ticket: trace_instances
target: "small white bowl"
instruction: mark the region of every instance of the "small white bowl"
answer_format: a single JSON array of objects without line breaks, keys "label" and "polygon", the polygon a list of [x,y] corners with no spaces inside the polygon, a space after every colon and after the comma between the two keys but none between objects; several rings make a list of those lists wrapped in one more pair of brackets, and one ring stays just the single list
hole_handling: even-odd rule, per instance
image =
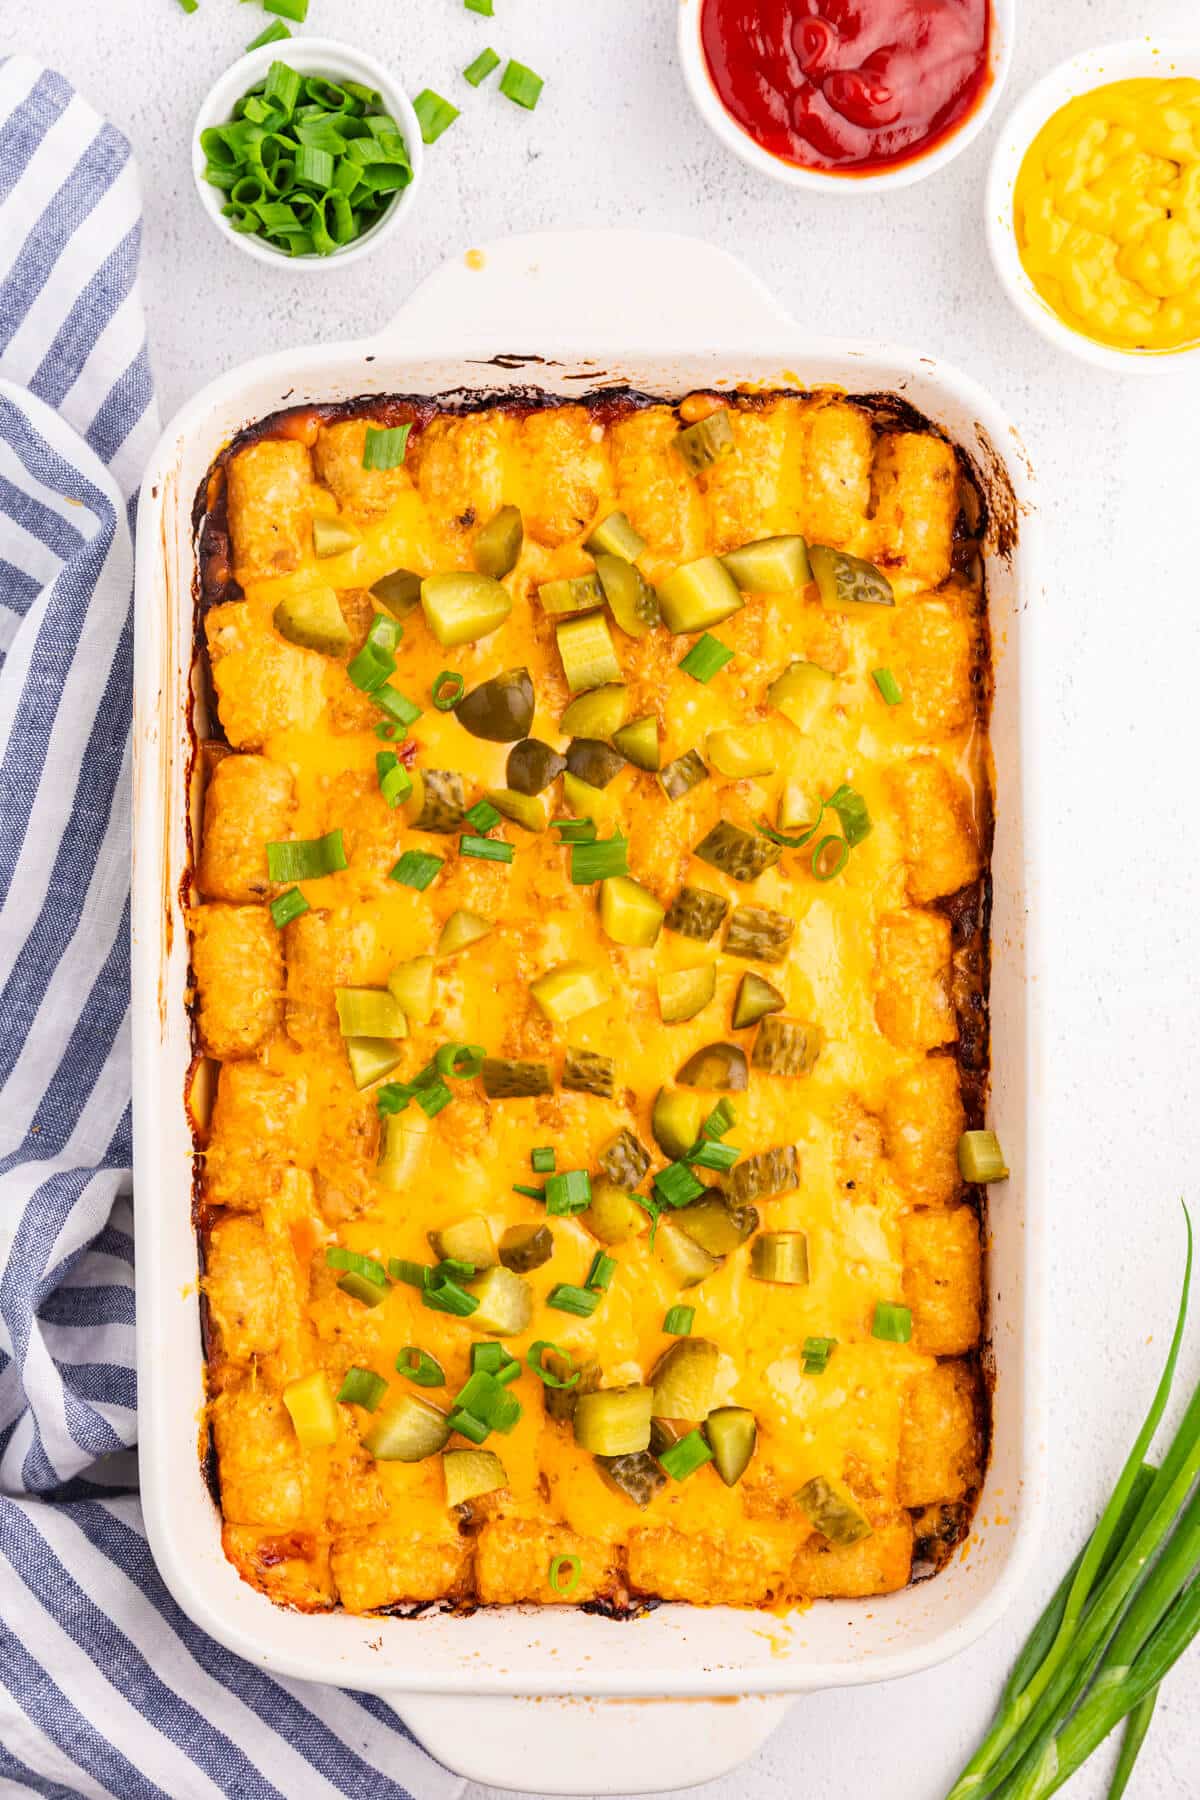
[{"label": "small white bowl", "polygon": [[1130,78],[1181,76],[1200,79],[1200,40],[1146,37],[1097,47],[1068,59],[1046,74],[1017,105],[1003,127],[992,156],[986,192],[985,211],[988,246],[998,277],[1014,306],[1034,329],[1055,346],[1095,366],[1122,373],[1168,374],[1200,354],[1200,344],[1169,351],[1125,349],[1100,343],[1065,322],[1040,295],[1021,262],[1014,222],[1014,187],[1026,152],[1045,123],[1071,100],[1098,87]]},{"label": "small white bowl", "polygon": [[[344,266],[369,254],[400,226],[410,213],[422,175],[423,145],[419,123],[408,97],[384,65],[367,54],[332,38],[304,37],[269,44],[247,53],[223,72],[202,103],[193,128],[192,166],[196,189],[205,212],[224,237],[257,261],[290,271]],[[406,143],[412,170],[412,182],[398,193],[384,213],[360,237],[326,255],[289,256],[258,237],[234,231],[221,212],[226,193],[208,182],[205,176],[206,159],[199,143],[202,131],[229,122],[236,102],[266,76],[272,62],[282,60],[304,76],[322,76],[335,82],[351,79],[380,92],[384,109],[397,120]]]},{"label": "small white bowl", "polygon": [[685,81],[698,112],[715,136],[752,168],[790,186],[819,192],[870,193],[908,186],[934,173],[957,157],[981,131],[994,110],[1008,75],[1015,32],[1016,0],[991,0],[990,83],[980,102],[955,130],[928,150],[903,163],[865,175],[802,167],[771,154],[755,142],[727,111],[712,82],[703,49],[700,25],[703,0],[678,0],[678,50]]}]

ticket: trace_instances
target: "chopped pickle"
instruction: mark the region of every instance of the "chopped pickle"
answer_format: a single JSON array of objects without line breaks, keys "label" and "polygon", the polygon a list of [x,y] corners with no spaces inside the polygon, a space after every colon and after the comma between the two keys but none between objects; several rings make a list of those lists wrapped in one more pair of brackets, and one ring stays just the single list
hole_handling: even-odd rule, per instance
[{"label": "chopped pickle", "polygon": [[889,581],[877,567],[867,561],[827,546],[809,545],[809,557],[813,579],[816,583],[822,604],[843,612],[894,606],[894,596]]},{"label": "chopped pickle", "polygon": [[757,1425],[753,1413],[742,1407],[726,1406],[711,1411],[705,1420],[704,1431],[713,1453],[714,1466],[725,1485],[732,1487],[740,1480],[753,1456],[757,1441]]},{"label": "chopped pickle", "polygon": [[727,409],[721,408],[695,423],[679,431],[674,440],[674,446],[690,473],[697,475],[733,452],[735,445],[730,417]]},{"label": "chopped pickle", "polygon": [[966,1182],[981,1184],[999,1181],[1008,1178],[1009,1172],[997,1135],[991,1130],[968,1130],[960,1136],[957,1153],[960,1173]]},{"label": "chopped pickle", "polygon": [[661,1219],[656,1237],[655,1252],[668,1278],[679,1289],[697,1285],[720,1266],[721,1259],[712,1255],[673,1224]]},{"label": "chopped pickle", "polygon": [[[795,928],[795,920],[790,916],[765,907],[738,905],[732,913],[724,942],[724,949],[727,954],[771,964],[783,962]],[[763,988],[769,988],[770,984],[763,982]],[[745,980],[762,978],[747,976]]]},{"label": "chopped pickle", "polygon": [[583,1449],[596,1455],[615,1457],[647,1450],[649,1443],[653,1390],[648,1386],[628,1386],[601,1390],[578,1397],[573,1418],[575,1441]]},{"label": "chopped pickle", "polygon": [[533,1294],[529,1286],[520,1276],[503,1265],[490,1267],[472,1289],[479,1306],[466,1318],[470,1328],[486,1335],[501,1337],[516,1336],[526,1329],[532,1316]]},{"label": "chopped pickle", "polygon": [[394,1070],[402,1060],[403,1050],[394,1039],[363,1036],[345,1038],[344,1040],[353,1080],[357,1089],[362,1090],[372,1085]]},{"label": "chopped pickle", "polygon": [[399,1392],[393,1408],[378,1417],[362,1438],[367,1451],[378,1460],[418,1462],[442,1450],[449,1438],[451,1429],[447,1418],[440,1410],[411,1393]]},{"label": "chopped pickle", "polygon": [[331,587],[318,587],[287,597],[279,602],[273,613],[273,625],[276,632],[288,642],[332,656],[340,656],[350,648],[351,636],[335,592]]},{"label": "chopped pickle", "polygon": [[665,1155],[673,1161],[683,1159],[690,1148],[697,1142],[701,1126],[711,1107],[701,1093],[663,1086],[657,1093],[652,1109],[651,1128],[656,1142]]},{"label": "chopped pickle", "polygon": [[575,817],[591,819],[599,832],[615,826],[619,816],[619,800],[614,796],[606,795],[605,790],[593,786],[566,770],[562,776],[563,785],[562,792],[565,805]]},{"label": "chopped pickle", "polygon": [[493,922],[466,909],[458,909],[449,916],[441,930],[437,947],[438,956],[452,955],[489,935],[494,928]]},{"label": "chopped pickle", "polygon": [[741,1158],[725,1178],[727,1192],[734,1203],[741,1205],[797,1188],[799,1184],[798,1154],[795,1144],[772,1147],[748,1157]]},{"label": "chopped pickle", "polygon": [[484,1061],[481,1074],[485,1095],[490,1099],[533,1097],[553,1092],[553,1085],[548,1065],[525,1060],[487,1057]]},{"label": "chopped pickle", "polygon": [[524,793],[510,788],[487,789],[484,796],[501,814],[527,831],[537,833],[546,830],[548,818],[545,802],[535,795]]},{"label": "chopped pickle", "polygon": [[602,554],[617,557],[631,563],[647,548],[646,542],[635,529],[624,512],[614,511],[598,522],[585,542],[584,548],[595,556]]},{"label": "chopped pickle", "polygon": [[560,731],[570,736],[587,739],[610,739],[624,720],[628,701],[627,687],[620,683],[612,683],[585,693],[569,703],[560,720]]},{"label": "chopped pickle", "polygon": [[621,1127],[615,1135],[606,1142],[597,1159],[600,1168],[611,1182],[631,1190],[639,1185],[650,1167],[650,1154],[628,1127]]},{"label": "chopped pickle", "polygon": [[751,971],[741,978],[735,999],[731,1023],[733,1029],[738,1030],[752,1026],[768,1014],[783,1010],[786,1004],[784,996],[766,979]]},{"label": "chopped pickle", "polygon": [[[594,1393],[600,1386],[602,1373],[599,1363],[592,1358],[577,1367],[579,1379],[569,1386],[556,1388],[548,1384],[543,1387],[543,1401],[547,1415],[560,1422],[569,1423],[573,1418],[578,1399],[584,1394]],[[567,1380],[572,1372],[572,1363],[550,1349],[542,1352],[542,1364],[562,1380]]]},{"label": "chopped pickle", "polygon": [[456,718],[473,736],[494,742],[513,743],[526,738],[533,719],[535,702],[533,682],[528,669],[521,667],[505,671],[467,692],[454,708]]},{"label": "chopped pickle", "polygon": [[484,1449],[475,1448],[445,1451],[442,1461],[447,1506],[454,1507],[507,1486],[507,1475],[500,1458],[493,1452]]},{"label": "chopped pickle", "polygon": [[613,1095],[615,1084],[615,1062],[611,1057],[579,1047],[569,1046],[564,1061],[561,1083],[563,1089],[588,1093],[607,1098]]},{"label": "chopped pickle", "polygon": [[415,1024],[427,1023],[432,1011],[434,962],[433,956],[420,956],[398,964],[388,977],[387,987],[402,1008],[408,1020]]},{"label": "chopped pickle", "polygon": [[809,1274],[806,1234],[801,1231],[774,1231],[760,1233],[751,1244],[750,1272],[755,1279],[771,1283],[790,1285],[807,1285]]},{"label": "chopped pickle", "polygon": [[574,738],[568,747],[566,760],[568,772],[576,779],[602,791],[626,764],[621,753],[599,738],[582,736]]},{"label": "chopped pickle", "polygon": [[777,760],[769,726],[760,724],[751,726],[713,730],[706,735],[706,749],[709,761],[721,773],[732,779],[739,779],[771,773],[776,766]]},{"label": "chopped pickle", "polygon": [[695,1429],[695,1422],[690,1419],[679,1419],[663,1418],[654,1416],[651,1425],[651,1452],[658,1456],[678,1443]]},{"label": "chopped pickle", "polygon": [[805,540],[800,535],[781,535],[755,540],[723,555],[722,560],[741,591],[756,593],[788,593],[805,586],[811,578]]},{"label": "chopped pickle", "polygon": [[331,1446],[337,1441],[339,1426],[338,1411],[324,1372],[319,1370],[303,1378],[292,1382],[282,1390],[282,1400],[290,1416],[300,1445],[306,1452]]},{"label": "chopped pickle", "polygon": [[407,1019],[400,1004],[388,989],[336,987],[334,995],[341,1036],[400,1040],[407,1035]]},{"label": "chopped pickle", "polygon": [[702,942],[709,942],[729,910],[729,901],[714,892],[685,885],[676,897],[666,915],[665,924],[668,929]]},{"label": "chopped pickle", "polygon": [[680,567],[662,581],[658,587],[659,602],[664,620],[672,633],[677,635],[698,633],[728,618],[744,606],[743,598],[723,562],[717,556],[708,556]]},{"label": "chopped pickle", "polygon": [[715,993],[716,971],[714,963],[659,975],[656,980],[661,1015],[664,1022],[677,1023],[693,1018],[710,1003]]},{"label": "chopped pickle", "polygon": [[583,613],[603,605],[604,595],[598,578],[594,573],[580,577],[555,579],[540,585],[538,589],[538,600],[544,610],[552,614]]},{"label": "chopped pickle", "polygon": [[872,1534],[872,1527],[843,1481],[817,1475],[796,1492],[795,1498],[816,1530],[836,1545],[848,1546]]},{"label": "chopped pickle", "polygon": [[679,1071],[676,1079],[682,1086],[701,1089],[710,1092],[736,1092],[745,1090],[748,1078],[747,1059],[740,1046],[723,1041],[700,1048],[688,1058]]},{"label": "chopped pickle", "polygon": [[370,592],[393,616],[403,617],[419,603],[422,578],[411,570],[401,568],[390,572],[372,585]]},{"label": "chopped pickle", "polygon": [[836,683],[834,675],[812,662],[800,660],[791,663],[771,684],[767,691],[767,702],[802,730],[811,730],[831,703]]},{"label": "chopped pickle", "polygon": [[513,603],[512,596],[499,582],[480,574],[459,572],[433,575],[424,579],[421,588],[421,606],[430,629],[442,648],[452,648],[481,638],[496,630],[510,615]]},{"label": "chopped pickle", "polygon": [[612,555],[600,554],[596,556],[596,569],[604,599],[620,629],[633,638],[641,638],[661,622],[659,599],[654,589],[631,562]]},{"label": "chopped pickle", "polygon": [[611,995],[611,980],[603,970],[588,964],[573,961],[556,966],[530,984],[530,991],[544,1013],[556,1024],[564,1025],[583,1013],[605,1003]]},{"label": "chopped pickle", "polygon": [[448,834],[459,831],[466,806],[466,798],[462,775],[454,771],[415,768],[411,771],[412,789],[402,804],[406,820],[413,829]]},{"label": "chopped pickle", "polygon": [[491,1226],[483,1216],[474,1214],[429,1234],[430,1243],[437,1257],[472,1264],[476,1269],[491,1267],[497,1262],[497,1250]]},{"label": "chopped pickle", "polygon": [[782,854],[782,847],[761,836],[726,821],[720,821],[706,835],[693,852],[699,858],[735,880],[745,883],[753,882],[766,870],[778,862]]},{"label": "chopped pickle", "polygon": [[670,762],[660,771],[659,780],[669,800],[675,800],[684,796],[708,777],[708,769],[697,751],[692,749]]},{"label": "chopped pickle", "polygon": [[616,656],[608,626],[602,614],[596,612],[561,621],[555,627],[558,648],[569,690],[574,694],[621,680],[622,672]]},{"label": "chopped pickle", "polygon": [[543,1223],[520,1223],[507,1228],[502,1235],[499,1244],[499,1260],[504,1267],[520,1274],[525,1274],[544,1265],[553,1254],[554,1240],[549,1226]]},{"label": "chopped pickle", "polygon": [[643,1510],[665,1484],[667,1478],[656,1459],[648,1450],[615,1457],[596,1456],[595,1461],[598,1469],[607,1482],[639,1508]]},{"label": "chopped pickle", "polygon": [[542,741],[535,738],[526,738],[512,747],[506,763],[506,780],[508,788],[520,794],[532,796],[544,791],[566,767],[566,759]]},{"label": "chopped pickle", "polygon": [[428,1141],[430,1121],[420,1108],[413,1106],[401,1113],[388,1115],[382,1122],[381,1147],[375,1176],[381,1186],[392,1192],[400,1192],[413,1180],[421,1163]]},{"label": "chopped pickle", "polygon": [[676,1341],[661,1356],[650,1377],[653,1392],[652,1417],[693,1422],[705,1419],[712,1405],[714,1386],[720,1354],[716,1344],[702,1337],[687,1337]]},{"label": "chopped pickle", "polygon": [[614,745],[628,761],[636,767],[651,772],[658,771],[660,764],[660,748],[657,717],[651,713],[618,728],[611,734]]},{"label": "chopped pickle", "polygon": [[318,515],[312,520],[312,537],[314,554],[319,559],[328,559],[354,549],[361,541],[359,532],[348,523],[338,518]]},{"label": "chopped pickle", "polygon": [[616,876],[600,882],[599,910],[602,927],[611,940],[624,946],[645,948],[654,945],[662,926],[665,910],[652,894],[628,877]]},{"label": "chopped pickle", "polygon": [[763,1019],[756,1037],[751,1056],[752,1066],[773,1075],[791,1077],[809,1073],[818,1059],[821,1047],[821,1033],[819,1027],[776,1016],[768,1016]]},{"label": "chopped pickle", "polygon": [[777,827],[782,832],[798,835],[808,832],[815,832],[821,813],[821,804],[807,787],[790,777],[785,780],[777,808]]},{"label": "chopped pickle", "polygon": [[580,1220],[603,1244],[612,1245],[625,1242],[644,1231],[648,1223],[648,1215],[626,1190],[610,1180],[598,1177],[592,1181],[590,1206],[579,1215]]},{"label": "chopped pickle", "polygon": [[717,1190],[710,1190],[707,1195],[676,1212],[673,1218],[679,1229],[713,1256],[721,1257],[735,1249],[754,1233],[760,1221],[754,1208],[735,1209],[730,1207]]},{"label": "chopped pickle", "polygon": [[512,572],[520,556],[524,536],[522,515],[518,507],[507,503],[500,508],[476,535],[473,545],[473,558],[477,571],[482,575],[499,581]]}]

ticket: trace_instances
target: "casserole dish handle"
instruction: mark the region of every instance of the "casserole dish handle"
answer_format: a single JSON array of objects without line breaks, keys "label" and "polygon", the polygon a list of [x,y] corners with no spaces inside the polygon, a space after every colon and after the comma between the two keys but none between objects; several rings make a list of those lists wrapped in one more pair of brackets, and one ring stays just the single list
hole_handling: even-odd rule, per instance
[{"label": "casserole dish handle", "polygon": [[747,1696],[710,1700],[469,1697],[456,1695],[405,1696],[394,1704],[406,1725],[432,1755],[459,1774],[484,1785],[547,1795],[601,1795],[651,1793],[686,1788],[718,1778],[752,1757],[781,1722],[795,1697]]}]

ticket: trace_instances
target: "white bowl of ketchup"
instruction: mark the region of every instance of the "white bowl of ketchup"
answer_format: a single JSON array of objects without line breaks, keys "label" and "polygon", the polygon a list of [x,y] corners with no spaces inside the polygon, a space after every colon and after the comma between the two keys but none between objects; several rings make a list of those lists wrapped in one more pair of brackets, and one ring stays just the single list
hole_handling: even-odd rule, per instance
[{"label": "white bowl of ketchup", "polygon": [[906,186],[935,172],[964,150],[988,120],[1006,79],[1011,58],[1016,0],[679,0],[679,51],[685,79],[698,112],[720,141],[752,167],[795,188],[870,190]]}]

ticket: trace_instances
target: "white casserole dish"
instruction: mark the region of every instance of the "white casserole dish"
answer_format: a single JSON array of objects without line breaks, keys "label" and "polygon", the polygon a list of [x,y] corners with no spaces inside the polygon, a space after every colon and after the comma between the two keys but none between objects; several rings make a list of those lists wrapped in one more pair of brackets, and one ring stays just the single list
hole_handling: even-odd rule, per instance
[{"label": "white casserole dish", "polygon": [[[1039,1094],[1037,819],[1031,780],[1033,541],[1030,476],[1017,436],[987,395],[958,372],[902,349],[816,338],[787,316],[737,261],[688,238],[628,233],[512,237],[437,271],[376,339],[272,354],[221,377],[176,415],[145,474],[138,523],[134,803],[133,1008],[141,1483],[147,1531],[160,1571],[179,1604],[204,1630],[263,1670],[384,1694],[436,1755],[473,1779],[543,1792],[613,1793],[679,1787],[710,1779],[751,1753],[780,1719],[789,1695],[906,1675],[959,1652],[999,1617],[1029,1571],[1045,1491],[1041,1279],[1044,1229]],[[996,1378],[991,1465],[968,1546],[937,1579],[869,1602],[824,1602],[793,1616],[666,1605],[632,1625],[565,1609],[503,1609],[411,1620],[287,1613],[242,1581],[227,1560],[197,1451],[203,1376],[191,1215],[191,1143],[183,1097],[192,1044],[185,999],[189,958],[179,891],[186,868],[194,571],[192,503],[211,460],[239,428],[283,406],[376,393],[539,388],[568,397],[620,383],[669,396],[743,382],[898,394],[942,427],[971,457],[1006,529],[988,542],[987,568],[996,675],[993,745],[997,776],[991,1007],[993,1076],[991,1114],[1014,1173],[991,1204],[988,1281]],[[649,1699],[687,1697],[692,1705],[646,1705]]]}]

